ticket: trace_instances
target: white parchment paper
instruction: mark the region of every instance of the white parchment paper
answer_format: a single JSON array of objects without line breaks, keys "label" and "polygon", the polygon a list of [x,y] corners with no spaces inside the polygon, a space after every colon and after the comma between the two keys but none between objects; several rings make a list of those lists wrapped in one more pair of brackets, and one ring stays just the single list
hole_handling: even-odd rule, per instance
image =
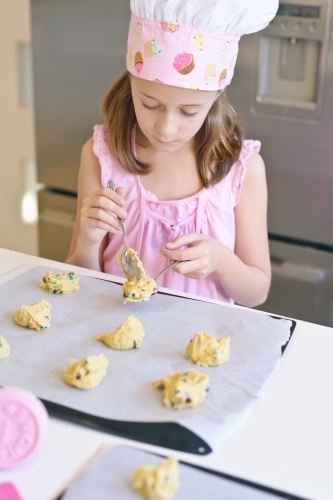
[{"label": "white parchment paper", "polygon": [[[131,481],[134,470],[142,464],[157,465],[165,458],[128,447],[116,447],[94,462],[68,489],[63,496],[61,500],[90,500],[94,498],[101,500],[109,500],[114,497],[124,500],[137,500],[141,497],[131,488]],[[250,486],[231,481],[183,464],[179,464],[180,486],[175,495],[173,500],[204,500],[218,498],[230,500],[277,500],[279,496]]]},{"label": "white parchment paper", "polygon": [[[123,305],[121,285],[84,276],[80,277],[80,290],[67,295],[50,295],[38,285],[41,278],[51,269],[39,266],[25,272],[0,286],[1,304],[0,308],[1,326],[0,332],[10,345],[11,355],[0,361],[0,385],[25,387],[41,398],[94,415],[117,420],[156,422],[177,422],[199,435],[214,449],[246,418],[255,399],[262,394],[271,376],[277,367],[281,358],[281,347],[289,340],[291,321],[272,317],[249,310],[161,294],[154,295],[149,302]],[[202,404],[195,408],[178,411],[165,408],[162,403],[162,392],[154,388],[152,382],[178,370],[186,372],[190,368],[210,375],[210,390]],[[202,329],[218,337],[231,336],[229,362],[217,367],[201,368],[189,362],[186,355],[186,347],[196,332]],[[97,388],[85,391],[68,386],[63,380],[63,371],[69,364],[69,358],[81,359],[87,355],[104,353],[109,359],[108,373]],[[122,351],[112,350],[103,343],[96,341],[95,337],[107,331],[114,331],[131,313],[142,321],[146,334],[141,348]],[[14,311],[23,304],[31,304],[43,298],[52,304],[52,319],[50,328],[38,331],[20,327],[13,322]]]}]

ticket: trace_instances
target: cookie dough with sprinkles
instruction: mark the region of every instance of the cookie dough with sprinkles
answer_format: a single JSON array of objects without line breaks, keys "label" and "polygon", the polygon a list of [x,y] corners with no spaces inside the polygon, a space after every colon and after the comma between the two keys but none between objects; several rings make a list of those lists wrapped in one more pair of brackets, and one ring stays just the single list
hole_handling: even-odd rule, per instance
[{"label": "cookie dough with sprinkles", "polygon": [[132,485],[133,489],[140,495],[148,500],[171,500],[174,496],[179,487],[179,474],[178,459],[170,457],[165,460],[156,466],[150,465],[141,465],[133,472]]},{"label": "cookie dough with sprinkles", "polygon": [[156,282],[151,278],[147,275],[145,271],[141,261],[138,256],[137,252],[131,248],[128,248],[127,251],[130,256],[130,261],[136,265],[141,271],[141,275],[139,279],[126,275],[126,270],[123,266],[122,258],[122,254],[117,254],[118,261],[124,272],[127,279],[124,283],[122,287],[124,302],[124,304],[131,302],[135,302],[148,301],[152,295],[157,293],[158,288]]},{"label": "cookie dough with sprinkles", "polygon": [[189,343],[186,351],[191,362],[200,366],[206,367],[211,366],[220,365],[229,360],[229,355],[230,337],[222,338],[218,339],[204,331],[199,331]]},{"label": "cookie dough with sprinkles", "polygon": [[64,379],[66,383],[80,389],[91,389],[97,387],[107,373],[107,367],[109,362],[107,358],[103,353],[98,355],[91,355],[84,358],[82,360],[70,359],[70,365],[64,370]]},{"label": "cookie dough with sprinkles", "polygon": [[135,302],[148,301],[152,295],[157,294],[157,284],[153,279],[146,275],[145,279],[132,279],[125,282],[122,287],[123,292],[124,304],[131,302]]},{"label": "cookie dough with sprinkles", "polygon": [[185,372],[178,372],[166,376],[160,380],[152,383],[156,388],[164,390],[163,397],[163,402],[166,407],[180,410],[197,406],[204,400],[209,389],[209,376],[205,374],[196,372],[193,369]]},{"label": "cookie dough with sprinkles", "polygon": [[4,359],[4,358],[9,356],[10,352],[10,348],[9,345],[5,339],[1,334],[0,336],[0,359]]},{"label": "cookie dough with sprinkles", "polygon": [[141,346],[145,333],[141,321],[137,318],[132,315],[119,325],[115,332],[111,333],[107,332],[97,337],[96,336],[96,340],[101,341],[113,349],[124,350],[128,349],[137,348]]},{"label": "cookie dough with sprinkles", "polygon": [[23,305],[15,311],[14,320],[18,325],[39,331],[40,329],[44,329],[50,327],[51,321],[51,315],[50,311],[52,306],[48,301],[42,300],[38,302],[30,305]]},{"label": "cookie dough with sprinkles", "polygon": [[72,271],[67,274],[59,272],[55,272],[49,271],[45,276],[41,278],[40,282],[40,286],[44,289],[49,293],[54,294],[67,294],[80,289],[79,282],[79,278],[76,272]]}]

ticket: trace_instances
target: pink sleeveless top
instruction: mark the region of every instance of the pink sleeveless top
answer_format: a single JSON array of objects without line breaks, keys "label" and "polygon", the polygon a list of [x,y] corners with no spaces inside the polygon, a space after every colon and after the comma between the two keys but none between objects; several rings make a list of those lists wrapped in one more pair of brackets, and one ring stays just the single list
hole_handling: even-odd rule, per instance
[{"label": "pink sleeveless top", "polygon": [[[214,186],[203,188],[197,193],[185,199],[169,201],[159,201],[155,195],[143,188],[139,175],[129,173],[124,170],[116,157],[109,149],[107,126],[95,125],[93,150],[99,161],[101,168],[101,185],[106,188],[108,180],[113,180],[115,187],[125,187],[126,208],[128,215],[125,221],[128,237],[128,246],[136,250],[148,275],[154,278],[170,262],[159,253],[166,243],[181,235],[193,232],[207,235],[216,239],[234,251],[235,239],[235,224],[234,209],[240,198],[242,183],[246,173],[246,166],[252,154],[260,151],[260,141],[245,140],[238,162],[234,164],[226,177]],[[233,302],[213,273],[202,280],[188,278],[170,270],[159,279],[158,285],[179,291],[227,302]],[[109,234],[109,240],[103,256],[104,272],[123,277],[116,255],[123,250],[123,236]],[[135,128],[132,137],[132,147],[135,155]]]}]

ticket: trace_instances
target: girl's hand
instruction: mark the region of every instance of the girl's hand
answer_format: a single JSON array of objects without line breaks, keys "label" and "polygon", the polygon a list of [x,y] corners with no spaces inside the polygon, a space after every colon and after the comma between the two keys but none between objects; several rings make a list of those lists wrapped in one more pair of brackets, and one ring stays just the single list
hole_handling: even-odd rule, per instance
[{"label": "girl's hand", "polygon": [[80,233],[81,241],[87,246],[99,244],[105,236],[107,232],[117,234],[121,232],[120,226],[117,217],[125,219],[127,215],[127,211],[123,208],[125,204],[124,193],[124,188],[118,187],[115,192],[109,188],[100,188],[87,197],[83,199],[82,206],[80,213]]},{"label": "girl's hand", "polygon": [[68,256],[66,262],[77,266],[84,267],[98,271],[104,271],[103,255],[108,242],[108,233],[119,233],[120,229],[117,217],[125,219],[127,215],[126,210],[124,210],[125,202],[124,196],[126,192],[124,188],[118,187],[115,192],[109,188],[101,188],[101,167],[98,159],[93,150],[93,138],[90,138],[84,145],[82,149],[78,183],[77,211],[71,243]]},{"label": "girl's hand", "polygon": [[[174,271],[187,276],[187,277],[197,279],[202,279],[214,272],[220,267],[223,259],[223,255],[227,248],[222,244],[213,238],[205,235],[194,233],[190,233],[176,238],[171,242],[166,244],[160,253],[171,260],[185,261],[174,268]],[[182,249],[181,247],[187,247]]]}]

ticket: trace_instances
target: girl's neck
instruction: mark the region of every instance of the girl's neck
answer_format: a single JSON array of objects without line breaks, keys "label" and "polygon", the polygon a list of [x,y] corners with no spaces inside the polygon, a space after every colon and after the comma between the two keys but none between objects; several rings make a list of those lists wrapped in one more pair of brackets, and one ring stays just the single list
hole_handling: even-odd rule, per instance
[{"label": "girl's neck", "polygon": [[178,200],[186,198],[198,192],[203,186],[198,170],[194,147],[190,144],[174,152],[169,152],[158,151],[152,147],[145,137],[142,139],[142,134],[138,133],[136,141],[136,147],[137,159],[142,162],[151,164],[153,168],[149,174],[139,176],[143,187],[154,194],[161,201],[170,200]]}]

